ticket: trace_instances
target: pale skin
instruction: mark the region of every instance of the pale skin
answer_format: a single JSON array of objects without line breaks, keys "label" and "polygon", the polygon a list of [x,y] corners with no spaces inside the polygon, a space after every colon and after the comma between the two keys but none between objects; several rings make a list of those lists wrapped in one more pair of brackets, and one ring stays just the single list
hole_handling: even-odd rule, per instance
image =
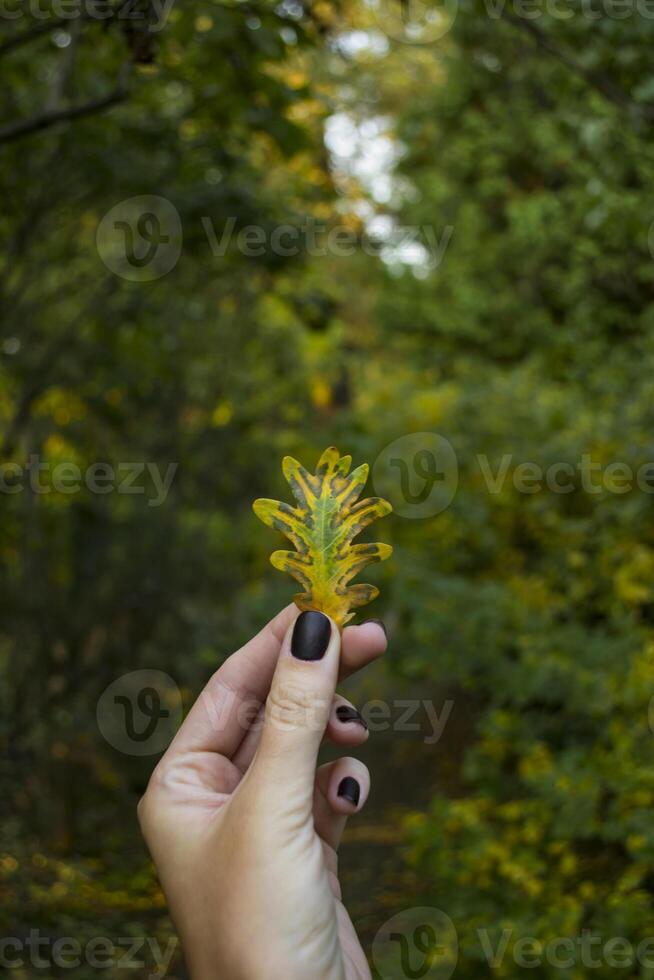
[{"label": "pale skin", "polygon": [[[155,770],[139,807],[139,818],[179,934],[192,980],[369,980],[371,976],[363,950],[341,898],[336,853],[348,817],[362,809],[371,783],[365,765],[350,756],[317,768],[318,751],[324,738],[341,746],[358,746],[369,736],[363,724],[341,721],[335,710],[350,703],[335,693],[337,682],[382,655],[387,643],[383,628],[374,622],[348,627],[341,634],[333,622],[323,657],[305,661],[291,654],[292,633],[298,611],[291,604],[215,672]],[[353,778],[361,789],[358,803],[338,795],[345,777]]]}]

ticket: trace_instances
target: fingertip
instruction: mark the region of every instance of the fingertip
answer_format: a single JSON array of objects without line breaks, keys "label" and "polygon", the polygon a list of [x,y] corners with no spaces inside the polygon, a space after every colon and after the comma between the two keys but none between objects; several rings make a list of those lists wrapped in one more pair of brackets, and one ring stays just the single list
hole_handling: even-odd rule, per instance
[{"label": "fingertip", "polygon": [[334,699],[326,732],[327,739],[334,744],[345,746],[357,746],[365,743],[369,737],[369,731],[365,720],[355,706],[337,694]]},{"label": "fingertip", "polygon": [[383,632],[385,641],[387,641],[388,635],[387,629],[385,624],[383,620],[379,618],[370,618],[363,621],[359,626],[367,626],[372,624],[379,628]]},{"label": "fingertip", "polygon": [[370,787],[370,776],[367,767],[357,759],[351,758],[343,758],[335,767],[331,775],[329,790],[329,802],[334,811],[346,815],[352,815],[360,811],[366,803]]},{"label": "fingertip", "polygon": [[374,661],[383,655],[387,647],[387,638],[385,630],[380,621],[371,621],[355,625],[347,626],[343,632],[342,645],[343,672],[346,674],[359,669]]},{"label": "fingertip", "polygon": [[387,648],[388,641],[386,628],[382,620],[376,619],[371,619],[358,624],[346,627],[344,633],[356,638],[357,645],[381,653]]},{"label": "fingertip", "polygon": [[357,779],[351,776],[345,776],[340,782],[338,786],[337,793],[338,799],[344,803],[352,805],[355,812],[359,803],[361,794],[361,786]]},{"label": "fingertip", "polygon": [[336,652],[340,644],[340,633],[331,617],[318,610],[308,610],[300,613],[292,625],[289,638],[290,642],[289,646],[291,655],[299,660],[308,661],[318,661],[323,659],[328,651]]},{"label": "fingertip", "polygon": [[347,701],[343,700],[340,704],[336,704],[334,708],[335,721],[342,725],[354,725],[368,733],[368,726],[360,711]]}]

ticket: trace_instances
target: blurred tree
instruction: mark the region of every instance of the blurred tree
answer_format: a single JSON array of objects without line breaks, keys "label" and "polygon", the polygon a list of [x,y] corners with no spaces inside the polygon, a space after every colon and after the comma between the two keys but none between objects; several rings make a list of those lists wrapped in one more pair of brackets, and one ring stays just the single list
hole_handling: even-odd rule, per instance
[{"label": "blurred tree", "polygon": [[[278,458],[298,440],[298,422],[310,432],[319,414],[305,366],[310,354],[300,312],[309,302],[329,318],[331,305],[318,288],[300,281],[302,258],[273,247],[273,230],[328,211],[333,192],[322,149],[321,122],[326,110],[303,73],[303,56],[324,28],[309,6],[199,3],[168,10],[167,22],[150,31],[138,16],[142,4],[102,21],[88,5],[66,20],[17,17],[0,49],[7,79],[0,98],[7,123],[0,132],[3,254],[0,260],[0,449],[2,478],[0,640],[3,763],[4,905],[13,933],[48,917],[116,921],[116,908],[129,920],[137,906],[162,917],[151,873],[126,885],[125,860],[135,834],[134,801],[146,782],[153,760],[127,757],[103,742],[95,718],[97,698],[114,678],[139,667],[169,671],[189,701],[226,654],[288,595],[274,580],[266,593],[258,582],[267,570],[267,543],[252,534],[251,500],[281,482]],[[181,248],[178,260],[166,276],[155,276],[146,262],[114,264],[124,228],[124,250],[157,244],[143,219],[158,221],[162,243]],[[54,468],[73,464],[82,475],[80,488],[53,486]],[[100,464],[115,492],[92,492],[85,479]],[[150,476],[172,474],[167,494],[157,494]],[[102,238],[103,217],[111,211],[118,237]],[[252,227],[265,247],[247,248]],[[182,230],[170,237],[170,217]],[[78,906],[70,890],[87,897]]]},{"label": "blurred tree", "polygon": [[[357,418],[382,444],[408,431],[437,431],[451,440],[459,460],[459,489],[449,509],[428,521],[396,521],[393,608],[400,620],[400,667],[410,677],[450,684],[459,712],[472,704],[477,718],[472,746],[465,750],[456,785],[440,781],[431,810],[407,819],[410,864],[415,870],[413,904],[435,905],[452,916],[462,949],[455,976],[522,975],[519,940],[570,937],[574,951],[566,976],[587,976],[579,936],[602,937],[594,976],[612,976],[615,966],[603,952],[606,941],[621,936],[633,944],[631,975],[644,977],[652,965],[636,961],[635,950],[651,933],[653,839],[649,816],[654,799],[651,767],[652,613],[652,342],[653,333],[651,80],[647,54],[654,28],[634,10],[628,19],[577,12],[566,20],[546,15],[529,20],[512,11],[496,17],[484,5],[462,3],[453,29],[438,45],[409,57],[398,46],[374,59],[367,50],[347,76],[344,110],[359,122],[386,117],[399,150],[392,195],[374,206],[404,225],[454,228],[441,264],[382,273],[376,307],[385,343],[363,379]],[[557,977],[561,967],[541,949],[535,976]],[[519,467],[527,460],[544,475],[523,489]],[[491,968],[487,949],[504,951]]]},{"label": "blurred tree", "polygon": [[[190,3],[170,9],[160,31],[114,15],[101,22],[88,13],[66,22],[16,19],[0,48],[5,69],[0,274],[0,441],[3,464],[54,463],[178,465],[168,495],[158,507],[148,469],[138,479],[145,493],[35,492],[3,493],[1,514],[0,683],[6,776],[0,882],[8,916],[26,926],[38,915],[88,931],[90,918],[165,931],[160,898],[140,855],[128,880],[124,861],[134,827],[115,826],[143,784],[152,761],[123,756],[103,742],[94,719],[98,696],[117,676],[142,666],[168,670],[189,700],[218,661],[289,594],[267,565],[267,548],[248,511],[254,496],[284,494],[277,460],[287,450],[308,460],[331,441],[367,460],[403,433],[434,430],[449,438],[458,456],[459,488],[450,508],[427,520],[393,519],[394,555],[383,592],[394,632],[393,665],[428,690],[447,683],[467,728],[444,778],[428,767],[419,776],[434,789],[433,807],[406,819],[409,866],[398,905],[436,904],[456,921],[462,952],[456,977],[490,972],[480,935],[496,949],[506,928],[510,937],[498,974],[519,976],[513,944],[524,937],[623,936],[636,944],[651,932],[653,854],[650,701],[654,669],[654,531],[649,483],[624,488],[612,461],[637,468],[652,461],[652,131],[651,22],[634,8],[626,18],[606,9],[524,18],[518,5],[461,0],[452,29],[432,45],[397,43],[379,28],[388,21],[380,5]],[[183,238],[178,262],[160,279],[135,266],[117,275],[97,229],[113,207],[135,235],[129,201],[143,196],[166,236],[165,219],[178,214]],[[358,244],[349,251],[304,248],[307,222],[350,231]],[[521,462],[560,468],[533,493],[519,488]],[[391,240],[398,225],[420,230],[422,246],[409,261]],[[304,243],[294,255],[270,244],[284,225]],[[534,975],[560,976],[546,960]],[[588,968],[575,962],[566,975],[585,976]],[[378,919],[389,897],[380,887]]]}]

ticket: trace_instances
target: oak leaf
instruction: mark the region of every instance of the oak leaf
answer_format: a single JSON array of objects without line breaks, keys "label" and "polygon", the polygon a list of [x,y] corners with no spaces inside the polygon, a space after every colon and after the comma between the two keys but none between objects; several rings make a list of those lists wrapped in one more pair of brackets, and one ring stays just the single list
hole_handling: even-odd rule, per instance
[{"label": "oak leaf", "polygon": [[355,614],[350,611],[371,601],[380,593],[375,586],[367,584],[349,585],[350,580],[368,565],[389,558],[393,547],[384,543],[351,544],[353,538],[375,520],[391,512],[391,503],[379,497],[359,498],[368,476],[369,468],[367,464],[360,465],[350,473],[351,455],[340,456],[338,450],[332,447],[323,451],[314,475],[305,470],[298,461],[289,456],[284,458],[282,468],[296,501],[296,506],[270,499],[257,499],[253,504],[254,513],[267,525],[284,533],[295,547],[295,551],[274,551],[270,560],[274,567],[290,574],[303,586],[305,591],[293,597],[300,610],[319,610],[328,615],[342,628]]}]

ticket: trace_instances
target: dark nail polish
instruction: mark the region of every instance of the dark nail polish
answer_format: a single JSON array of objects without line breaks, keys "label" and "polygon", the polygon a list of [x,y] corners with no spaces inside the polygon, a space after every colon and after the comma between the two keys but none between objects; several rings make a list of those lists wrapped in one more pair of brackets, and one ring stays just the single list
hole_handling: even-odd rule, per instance
[{"label": "dark nail polish", "polygon": [[348,705],[341,705],[336,708],[336,715],[339,721],[343,723],[355,722],[359,724],[368,731],[368,726],[359,711],[355,708]]},{"label": "dark nail polish", "polygon": [[338,796],[346,800],[356,806],[359,802],[360,796],[360,786],[357,780],[352,777],[346,777],[340,781],[338,789]]},{"label": "dark nail polish", "polygon": [[388,635],[386,627],[384,623],[381,619],[377,618],[371,618],[363,621],[360,625],[364,625],[367,623],[374,623],[380,626],[384,632],[386,636]]},{"label": "dark nail polish", "polygon": [[331,635],[331,622],[323,613],[315,611],[305,611],[300,614],[295,623],[291,643],[291,652],[296,658],[307,661],[313,661],[321,659],[325,654]]}]

